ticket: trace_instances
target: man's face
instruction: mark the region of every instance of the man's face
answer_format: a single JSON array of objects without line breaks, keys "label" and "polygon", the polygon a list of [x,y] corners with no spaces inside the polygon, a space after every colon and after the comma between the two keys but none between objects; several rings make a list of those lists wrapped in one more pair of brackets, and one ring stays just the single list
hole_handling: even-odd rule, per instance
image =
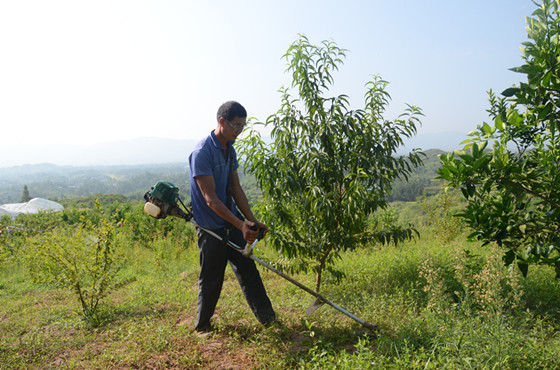
[{"label": "man's face", "polygon": [[228,120],[224,118],[225,122],[224,132],[225,132],[227,137],[232,139],[229,141],[234,141],[237,137],[243,130],[245,126],[246,122],[246,118],[236,117],[234,119]]}]

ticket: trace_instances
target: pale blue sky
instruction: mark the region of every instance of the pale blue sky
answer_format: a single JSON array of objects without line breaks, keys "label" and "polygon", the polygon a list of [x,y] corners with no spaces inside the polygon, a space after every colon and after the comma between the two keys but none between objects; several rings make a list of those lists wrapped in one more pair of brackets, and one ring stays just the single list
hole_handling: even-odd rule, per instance
[{"label": "pale blue sky", "polygon": [[521,64],[520,43],[526,40],[525,19],[535,8],[529,0],[411,1],[365,1],[295,0],[273,1],[256,0],[156,1],[0,0],[0,116],[3,146],[14,148],[14,156],[22,146],[50,143],[85,144],[147,136],[189,139],[200,139],[215,127],[215,112],[222,102],[232,99],[240,101],[251,115],[263,120],[278,109],[280,102],[279,88],[291,81],[281,57],[300,32],[316,43],[329,38],[348,51],[346,62],[335,78],[336,85],[331,94],[349,94],[354,107],[361,107],[365,84],[374,73],[390,82],[388,90],[393,99],[385,118],[392,119],[409,103],[421,107],[425,115],[420,133],[451,131],[469,132],[487,118],[487,91],[491,88],[499,92],[524,78],[507,69]]}]

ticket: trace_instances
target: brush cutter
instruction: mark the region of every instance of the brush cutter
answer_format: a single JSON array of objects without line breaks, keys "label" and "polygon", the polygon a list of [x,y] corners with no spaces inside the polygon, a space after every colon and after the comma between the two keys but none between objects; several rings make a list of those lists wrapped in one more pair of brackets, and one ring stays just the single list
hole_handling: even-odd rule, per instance
[{"label": "brush cutter", "polygon": [[[145,193],[144,198],[146,202],[144,208],[145,212],[154,218],[161,219],[171,216],[181,218],[221,241],[225,241],[222,237],[210,230],[204,228],[196,223],[190,210],[181,200],[178,193],[179,189],[171,183],[159,181],[150,191]],[[267,263],[252,254],[253,249],[258,241],[263,238],[262,228],[257,238],[252,244],[247,243],[245,247],[239,246],[228,240],[225,243],[233,249],[284,278],[301,289],[312,295],[316,298],[306,311],[306,315],[311,315],[315,310],[325,304],[329,305],[357,322],[369,330],[376,330],[378,325],[369,323],[361,319],[314,291]],[[258,226],[255,224],[255,231]]]}]

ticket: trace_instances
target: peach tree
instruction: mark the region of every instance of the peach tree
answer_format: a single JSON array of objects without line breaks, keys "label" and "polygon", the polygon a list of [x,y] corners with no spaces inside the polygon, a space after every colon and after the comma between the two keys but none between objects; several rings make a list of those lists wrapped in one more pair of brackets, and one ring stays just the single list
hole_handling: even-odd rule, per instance
[{"label": "peach tree", "polygon": [[[263,200],[260,204],[262,220],[271,227],[270,242],[287,260],[286,267],[293,271],[314,271],[317,277],[316,290],[320,288],[323,271],[328,271],[338,278],[343,275],[332,266],[343,252],[376,242],[397,243],[413,237],[417,233],[411,226],[403,227],[392,225],[387,229],[367,227],[368,216],[387,207],[387,201],[393,182],[398,178],[406,179],[414,168],[422,164],[420,152],[414,151],[405,156],[394,155],[405,139],[415,135],[421,113],[419,108],[410,105],[396,120],[386,120],[383,116],[390,97],[386,90],[387,82],[376,76],[366,84],[365,108],[351,110],[348,95],[325,97],[334,82],[333,74],[343,62],[346,51],[331,41],[323,41],[319,46],[311,44],[302,34],[288,49],[284,56],[293,79],[291,88],[280,89],[282,96],[280,109],[264,122],[254,122],[248,129],[248,135],[237,146],[248,172],[254,175],[263,194]],[[271,130],[272,143],[265,143],[257,129],[263,126]]]}]

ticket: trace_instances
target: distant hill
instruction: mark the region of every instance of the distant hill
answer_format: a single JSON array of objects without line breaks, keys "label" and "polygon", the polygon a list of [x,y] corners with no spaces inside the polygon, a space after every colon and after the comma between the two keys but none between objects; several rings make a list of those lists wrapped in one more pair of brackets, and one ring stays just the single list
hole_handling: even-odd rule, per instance
[{"label": "distant hill", "polygon": [[118,166],[87,166],[81,167],[46,164],[17,166],[6,168],[0,168],[0,204],[20,202],[23,186],[27,185],[31,196],[44,198],[57,201],[82,196],[89,196],[109,193],[125,195],[132,199],[141,199],[143,194],[158,181],[162,180],[171,182],[178,186],[184,196],[188,195],[188,174],[187,161],[179,163]]},{"label": "distant hill", "polygon": [[[0,146],[0,168],[18,165],[48,163],[52,163],[62,166],[138,165],[143,164],[171,163],[186,162],[189,154],[199,140],[185,140],[150,137],[134,138],[136,139],[104,142],[89,146],[68,144],[62,145],[24,146],[12,147],[4,145]],[[466,134],[459,132],[445,132],[441,133],[422,133],[405,142],[405,147],[399,149],[398,154],[404,154],[414,148],[421,148],[425,150],[436,148],[445,151],[451,151],[460,148],[459,143],[466,138]]]},{"label": "distant hill", "polygon": [[438,149],[429,149],[423,151],[426,156],[423,159],[424,166],[419,168],[415,170],[415,176],[433,179],[436,175],[436,170],[442,165],[438,156],[448,152]]},{"label": "distant hill", "polygon": [[423,151],[425,155],[423,158],[423,166],[415,169],[409,177],[408,181],[398,180],[394,183],[389,201],[415,201],[420,196],[425,195],[433,195],[439,192],[441,186],[440,181],[436,179],[437,174],[436,170],[442,166],[438,156],[447,152],[439,149],[429,149]]},{"label": "distant hill", "polygon": [[[116,161],[138,163],[144,164],[111,165],[63,166],[49,163],[31,164],[0,168],[0,204],[20,202],[23,186],[27,185],[32,197],[40,197],[57,201],[76,197],[110,193],[124,195],[132,199],[141,199],[143,193],[160,180],[170,181],[179,187],[182,195],[186,198],[188,194],[188,177],[187,158],[196,141],[164,139],[146,138],[100,144],[89,147],[75,147],[71,150],[62,148],[64,153],[46,152],[40,158],[46,161],[54,155],[63,155],[71,157],[79,164],[90,161],[99,163]],[[437,149],[426,149],[423,167],[416,169],[409,182],[396,182],[391,200],[414,200],[425,191],[431,193],[439,190],[439,182],[435,181],[436,171],[440,164],[438,155],[447,151]],[[240,172],[244,187],[248,196],[252,199],[257,199],[260,193],[254,180]]]},{"label": "distant hill", "polygon": [[405,147],[399,150],[397,154],[402,154],[415,148],[422,148],[424,151],[435,148],[447,152],[463,148],[462,147],[461,142],[467,138],[467,134],[462,132],[443,132],[439,133],[421,133],[408,140],[405,140]]}]

